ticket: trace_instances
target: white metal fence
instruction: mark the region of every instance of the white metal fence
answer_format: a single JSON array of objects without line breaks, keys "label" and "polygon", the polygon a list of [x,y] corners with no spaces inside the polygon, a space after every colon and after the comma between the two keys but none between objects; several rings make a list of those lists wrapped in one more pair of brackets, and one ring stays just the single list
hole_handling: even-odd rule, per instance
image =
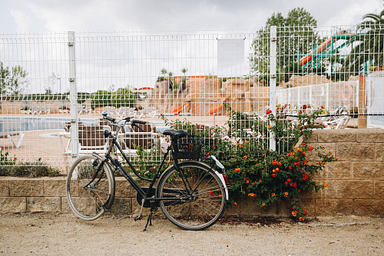
[{"label": "white metal fence", "polygon": [[[0,57],[2,76],[0,83],[1,106],[0,128],[2,153],[18,159],[19,163],[32,163],[40,158],[49,165],[68,167],[72,158],[95,147],[103,151],[103,139],[94,137],[82,142],[86,134],[98,134],[105,123],[100,119],[102,111],[116,117],[132,116],[151,122],[146,131],[151,132],[165,130],[165,125],[160,115],[171,121],[185,119],[194,124],[209,126],[225,126],[228,119],[225,103],[234,110],[252,114],[262,114],[268,106],[276,112],[275,103],[278,107],[289,105],[285,112],[292,114],[304,105],[315,107],[323,106],[330,114],[342,107],[353,117],[357,112],[362,115],[361,123],[367,122],[366,114],[381,114],[382,90],[383,77],[379,75],[383,61],[383,36],[380,28],[347,28],[273,27],[254,31],[184,33],[150,33],[136,32],[5,34],[0,38]],[[132,141],[146,147],[151,138],[127,138],[124,142],[128,149]],[[380,125],[381,117],[377,116],[368,119],[368,124]],[[359,125],[357,119],[351,118],[349,124],[353,126]],[[271,150],[275,146],[271,137]]]}]

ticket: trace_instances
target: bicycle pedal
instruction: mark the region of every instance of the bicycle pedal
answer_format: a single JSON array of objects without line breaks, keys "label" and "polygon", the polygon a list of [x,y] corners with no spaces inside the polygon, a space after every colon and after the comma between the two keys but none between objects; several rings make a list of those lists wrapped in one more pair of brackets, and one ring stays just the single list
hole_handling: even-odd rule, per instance
[{"label": "bicycle pedal", "polygon": [[135,216],[134,221],[140,220],[144,217],[141,215],[136,217]]}]

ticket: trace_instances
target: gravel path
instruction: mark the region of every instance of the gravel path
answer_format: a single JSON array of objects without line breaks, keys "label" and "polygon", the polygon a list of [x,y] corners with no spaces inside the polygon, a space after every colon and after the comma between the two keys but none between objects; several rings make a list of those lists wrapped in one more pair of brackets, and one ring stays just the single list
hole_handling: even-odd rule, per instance
[{"label": "gravel path", "polygon": [[155,219],[153,225],[145,232],[141,231],[145,224],[145,220],[134,222],[132,218],[107,216],[92,222],[85,222],[71,215],[60,215],[56,216],[43,214],[25,215],[0,215],[0,255],[6,254],[19,255],[145,255],[384,255],[384,219],[352,217],[324,218],[313,220],[307,223],[277,222],[268,224],[239,222],[233,223],[219,223],[204,231],[195,232],[182,230],[163,219]]}]

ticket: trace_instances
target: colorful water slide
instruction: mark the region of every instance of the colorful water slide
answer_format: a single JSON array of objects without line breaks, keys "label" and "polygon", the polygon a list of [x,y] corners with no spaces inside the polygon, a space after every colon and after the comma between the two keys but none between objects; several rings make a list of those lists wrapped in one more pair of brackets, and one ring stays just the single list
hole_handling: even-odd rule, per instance
[{"label": "colorful water slide", "polygon": [[[316,48],[316,54],[322,53],[325,50],[333,43],[340,39],[343,39],[343,37],[352,36],[355,34],[346,33],[346,31],[339,31],[339,32],[329,38]],[[313,53],[311,50],[308,54],[300,59],[300,66],[303,66],[310,62],[313,58]]]},{"label": "colorful water slide", "polygon": [[173,110],[172,113],[173,114],[176,116],[180,115],[181,112],[188,107],[189,107],[190,103],[184,103],[183,105]]},{"label": "colorful water slide", "polygon": [[215,108],[209,111],[208,114],[212,115],[216,113],[218,111],[222,109],[224,105],[225,100],[226,102],[226,97],[222,97],[220,98],[220,102],[218,106],[218,107]]}]

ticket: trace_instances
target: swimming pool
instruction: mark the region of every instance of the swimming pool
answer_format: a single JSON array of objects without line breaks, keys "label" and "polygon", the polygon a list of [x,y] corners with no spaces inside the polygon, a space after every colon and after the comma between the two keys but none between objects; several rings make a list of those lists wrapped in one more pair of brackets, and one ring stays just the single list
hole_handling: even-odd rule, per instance
[{"label": "swimming pool", "polygon": [[[41,117],[0,117],[0,132],[26,131],[46,130],[55,129],[63,129],[62,123],[70,121],[70,118],[63,118]],[[81,118],[80,121],[87,122],[91,124],[91,125],[95,125],[95,119]]]},{"label": "swimming pool", "polygon": [[[45,130],[63,129],[62,123],[70,121],[70,118],[65,118],[43,117],[0,117],[0,132],[28,131]],[[166,129],[164,122],[155,121],[154,123],[158,131],[162,131]],[[89,118],[80,118],[80,121],[89,123],[91,125],[95,125],[95,119]]]}]

